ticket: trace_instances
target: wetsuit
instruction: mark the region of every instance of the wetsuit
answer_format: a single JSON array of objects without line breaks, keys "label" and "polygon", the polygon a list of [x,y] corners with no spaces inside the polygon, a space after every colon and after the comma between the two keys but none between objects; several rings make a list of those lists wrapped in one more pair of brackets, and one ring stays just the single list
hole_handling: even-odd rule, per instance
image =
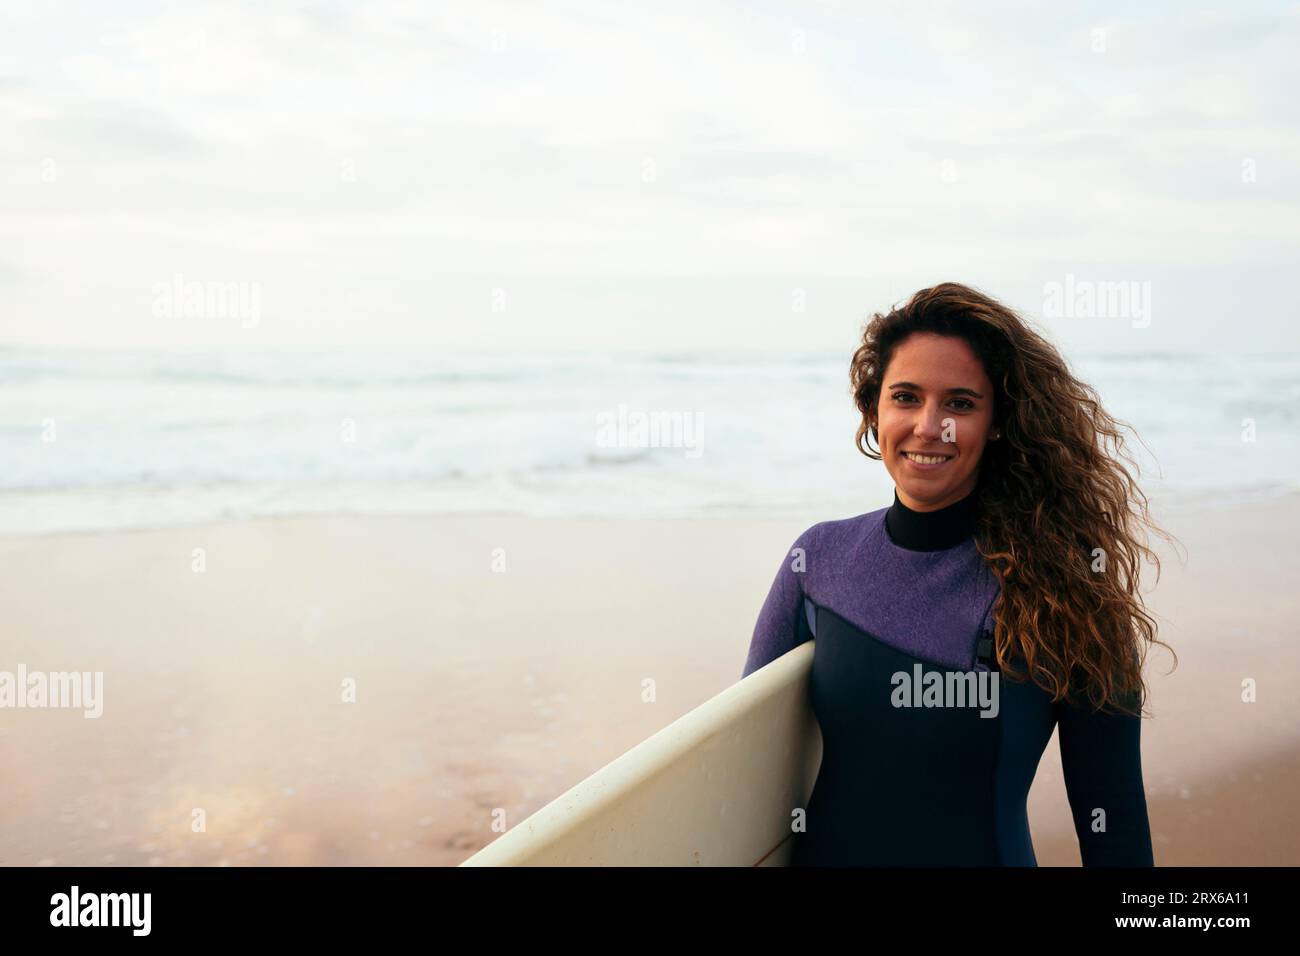
[{"label": "wetsuit", "polygon": [[1036,865],[1025,802],[1040,758],[1056,725],[1067,792],[1084,866],[1152,866],[1153,858],[1141,769],[1139,716],[1057,701],[1031,681],[1001,680],[992,651],[992,611],[1000,586],[974,545],[975,495],[932,513],[910,510],[896,496],[892,506],[852,518],[818,523],[799,536],[786,556],[759,615],[742,677],[815,637],[810,694],[823,739],[823,760],[806,811],[806,829],[795,834],[793,865]]}]

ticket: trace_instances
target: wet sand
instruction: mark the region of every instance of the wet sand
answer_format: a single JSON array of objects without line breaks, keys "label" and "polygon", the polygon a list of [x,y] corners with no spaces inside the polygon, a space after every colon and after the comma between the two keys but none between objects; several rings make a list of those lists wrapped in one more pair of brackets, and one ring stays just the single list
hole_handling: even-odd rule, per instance
[{"label": "wet sand", "polygon": [[[149,531],[0,538],[0,585],[7,614],[0,670],[103,671],[105,712],[96,720],[67,709],[0,710],[0,756],[10,771],[0,809],[0,864],[454,865],[495,837],[494,820],[513,825],[587,775],[739,678],[758,608],[790,541],[812,521],[526,519],[506,516],[285,518]],[[1173,675],[1163,651],[1150,660],[1153,718],[1143,726],[1144,772],[1158,864],[1300,864],[1295,788],[1300,771],[1296,571],[1286,559],[1300,503],[1287,501],[1169,512],[1165,521],[1187,547],[1187,565],[1172,560],[1150,600],[1181,660]],[[1054,736],[1030,794],[1030,815],[1040,865],[1078,865]],[[1258,702],[1241,702],[1241,680],[1258,681]],[[655,681],[655,702],[643,700],[644,679]]]}]

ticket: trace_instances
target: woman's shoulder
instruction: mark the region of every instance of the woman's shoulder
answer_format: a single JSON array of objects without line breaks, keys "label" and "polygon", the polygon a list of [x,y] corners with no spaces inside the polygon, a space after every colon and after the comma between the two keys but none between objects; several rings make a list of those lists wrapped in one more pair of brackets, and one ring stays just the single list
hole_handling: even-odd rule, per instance
[{"label": "woman's shoulder", "polygon": [[845,518],[823,520],[808,527],[797,537],[792,547],[825,555],[848,552],[859,546],[883,529],[883,520],[886,508],[881,509]]},{"label": "woman's shoulder", "polygon": [[810,526],[800,535],[801,539],[811,542],[815,541],[824,542],[862,535],[883,526],[883,521],[887,508],[881,508],[876,510],[845,518],[823,520]]}]

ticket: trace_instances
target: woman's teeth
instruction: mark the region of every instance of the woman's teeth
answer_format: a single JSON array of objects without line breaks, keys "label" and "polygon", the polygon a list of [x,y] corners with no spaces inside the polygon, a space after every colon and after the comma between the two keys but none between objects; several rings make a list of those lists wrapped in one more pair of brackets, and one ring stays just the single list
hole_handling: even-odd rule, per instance
[{"label": "woman's teeth", "polygon": [[920,464],[937,464],[947,460],[950,456],[937,456],[923,455],[906,452],[902,453],[911,460]]}]

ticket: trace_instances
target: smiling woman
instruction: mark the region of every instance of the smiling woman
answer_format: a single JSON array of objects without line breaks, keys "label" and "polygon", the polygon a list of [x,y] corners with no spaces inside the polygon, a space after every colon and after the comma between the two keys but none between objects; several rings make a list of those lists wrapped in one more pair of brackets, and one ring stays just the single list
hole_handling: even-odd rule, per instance
[{"label": "smiling woman", "polygon": [[[866,456],[882,461],[896,485],[894,505],[852,518],[820,522],[801,534],[774,581],[755,627],[744,675],[809,639],[816,639],[809,692],[823,740],[822,762],[792,857],[795,865],[1036,865],[1025,804],[1042,752],[1058,726],[1064,777],[1084,865],[1152,865],[1153,859],[1140,759],[1141,670],[1148,644],[1160,643],[1138,592],[1140,558],[1158,559],[1137,533],[1148,521],[1145,500],[1128,470],[1119,427],[1051,345],[1010,310],[974,289],[950,283],[917,292],[904,306],[872,317],[850,367],[853,392],[862,417],[856,442]],[[896,677],[923,669],[946,681],[975,676],[997,682],[999,707],[987,715],[937,699],[935,707],[900,708]]]},{"label": "smiling woman", "polygon": [[[1085,688],[1093,704],[1108,703],[1130,711],[1142,691],[1141,664],[1147,645],[1158,643],[1155,620],[1145,611],[1138,586],[1142,559],[1160,565],[1141,532],[1164,533],[1152,523],[1123,438],[1124,425],[1108,415],[1093,387],[1078,379],[1058,351],[1013,311],[979,291],[953,282],[918,291],[903,307],[872,317],[851,364],[850,377],[861,420],[856,441],[864,455],[882,461],[896,485],[899,502],[916,512],[932,512],[968,498],[977,518],[975,535],[979,549],[1002,588],[996,611],[1000,660],[1023,656],[1030,675],[1054,695]],[[877,452],[865,440],[868,434],[880,444]]]}]

